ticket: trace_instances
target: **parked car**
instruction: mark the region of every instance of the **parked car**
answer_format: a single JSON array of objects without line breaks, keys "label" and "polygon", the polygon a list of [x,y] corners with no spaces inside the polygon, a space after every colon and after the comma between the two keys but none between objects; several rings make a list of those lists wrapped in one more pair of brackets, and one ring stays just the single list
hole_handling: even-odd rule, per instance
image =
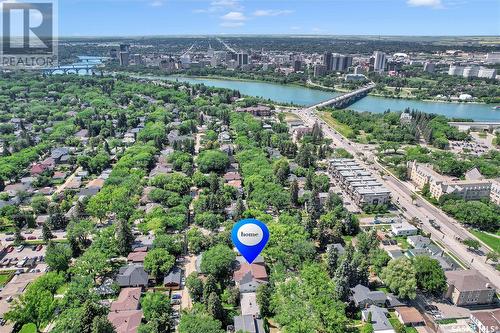
[{"label": "parked car", "polygon": [[7,252],[10,253],[14,250],[14,248],[11,244],[9,247],[8,245]]},{"label": "parked car", "polygon": [[182,297],[182,295],[180,294],[176,294],[172,295],[172,297],[173,301],[175,299],[181,299]]},{"label": "parked car", "polygon": [[21,252],[24,248],[26,246],[23,245],[21,245],[17,247],[16,250],[17,252]]},{"label": "parked car", "polygon": [[6,241],[14,241],[14,237],[6,237]]},{"label": "parked car", "polygon": [[34,232],[32,230],[28,230],[24,233],[27,234],[31,234]]},{"label": "parked car", "polygon": [[36,240],[36,236],[28,236],[27,239],[30,240]]},{"label": "parked car", "polygon": [[40,251],[43,247],[44,246],[40,244],[40,246],[39,244],[36,248],[36,251]]},{"label": "parked car", "polygon": [[179,299],[173,299],[172,301],[171,299],[171,304],[174,305],[179,305],[181,304],[181,300]]}]

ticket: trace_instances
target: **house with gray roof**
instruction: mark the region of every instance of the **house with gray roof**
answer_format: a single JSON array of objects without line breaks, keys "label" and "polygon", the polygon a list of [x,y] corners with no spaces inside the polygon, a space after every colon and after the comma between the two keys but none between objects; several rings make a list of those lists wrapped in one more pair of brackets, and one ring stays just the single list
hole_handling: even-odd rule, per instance
[{"label": "house with gray roof", "polygon": [[327,252],[329,252],[332,247],[337,250],[337,251],[339,255],[343,255],[345,252],[345,250],[342,244],[338,243],[333,243],[335,244],[331,244],[327,245]]},{"label": "house with gray roof", "polygon": [[372,305],[381,306],[385,306],[387,298],[384,292],[380,291],[372,291],[365,286],[359,284],[352,288],[351,287],[352,298],[356,306],[360,308],[366,308]]},{"label": "house with gray roof", "polygon": [[121,287],[148,287],[149,275],[144,269],[143,265],[139,264],[129,264],[126,266],[121,267],[117,276],[116,279],[117,284]]},{"label": "house with gray roof", "polygon": [[409,244],[415,248],[424,248],[430,245],[431,244],[431,240],[429,238],[421,236],[422,235],[413,235],[415,236],[411,236],[407,237],[407,240],[408,244]]},{"label": "house with gray roof", "polygon": [[181,285],[181,281],[182,271],[179,267],[175,266],[170,270],[170,271],[167,276],[164,277],[163,284],[168,288],[173,290],[177,290],[180,289]]},{"label": "house with gray roof", "polygon": [[396,333],[388,318],[388,311],[387,309],[372,305],[369,308],[362,311],[362,317],[363,321],[371,323],[373,328],[373,333]]},{"label": "house with gray roof", "polygon": [[241,316],[234,316],[234,331],[237,332],[241,331],[247,333],[265,333],[263,322],[263,320],[251,315],[245,315]]}]

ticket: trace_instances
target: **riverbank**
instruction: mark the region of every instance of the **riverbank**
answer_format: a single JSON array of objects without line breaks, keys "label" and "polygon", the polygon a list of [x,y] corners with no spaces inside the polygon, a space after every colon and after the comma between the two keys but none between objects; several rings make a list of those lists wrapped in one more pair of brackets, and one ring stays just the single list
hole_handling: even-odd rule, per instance
[{"label": "riverbank", "polygon": [[[156,75],[134,74],[130,74],[136,78],[155,79],[173,81],[182,81],[193,84],[203,84],[210,86],[240,91],[241,94],[260,98],[267,101],[272,101],[278,104],[292,104],[302,106],[311,106],[343,94],[337,91],[328,91],[315,87],[297,84],[281,84],[258,80],[246,80],[235,78],[230,79],[222,77],[213,78],[208,76],[202,77]],[[388,110],[395,111],[402,111],[406,109],[417,110],[427,113],[443,115],[451,119],[472,119],[476,121],[500,121],[500,112],[492,109],[493,105],[474,103],[455,103],[439,101],[425,101],[413,99],[389,98],[369,95],[349,106],[349,109],[360,112],[383,113]]]}]

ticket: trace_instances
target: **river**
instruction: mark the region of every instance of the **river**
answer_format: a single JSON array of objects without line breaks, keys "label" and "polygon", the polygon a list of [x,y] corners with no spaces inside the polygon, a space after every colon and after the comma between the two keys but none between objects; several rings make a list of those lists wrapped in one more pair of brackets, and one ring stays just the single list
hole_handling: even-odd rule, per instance
[{"label": "river", "polygon": [[[319,90],[298,86],[256,81],[232,80],[178,76],[165,76],[163,77],[151,77],[151,78],[183,81],[193,84],[202,83],[209,86],[238,90],[243,94],[251,96],[260,97],[283,103],[293,103],[299,105],[306,106],[313,105],[339,95],[340,93]],[[407,99],[395,99],[371,96],[368,96],[349,106],[349,109],[361,112],[367,111],[377,113],[381,113],[389,109],[393,111],[400,111],[406,108],[415,109],[428,113],[440,114],[450,118],[467,118],[476,121],[500,121],[500,110],[493,110],[493,105],[470,103],[457,103],[431,102]]]}]

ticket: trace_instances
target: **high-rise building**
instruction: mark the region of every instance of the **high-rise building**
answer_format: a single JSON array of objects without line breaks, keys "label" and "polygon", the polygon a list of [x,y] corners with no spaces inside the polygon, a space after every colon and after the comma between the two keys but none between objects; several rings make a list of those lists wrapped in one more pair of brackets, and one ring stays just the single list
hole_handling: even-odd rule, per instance
[{"label": "high-rise building", "polygon": [[237,54],[237,62],[239,67],[244,66],[249,64],[249,57],[248,53],[247,53],[242,52]]},{"label": "high-rise building", "polygon": [[317,77],[324,76],[326,73],[327,72],[326,67],[324,64],[316,64],[314,67],[314,77]]},{"label": "high-rise building", "polygon": [[119,58],[120,66],[127,66],[129,65],[130,57],[130,45],[128,44],[120,44],[120,49]]},{"label": "high-rise building", "polygon": [[373,67],[375,72],[384,72],[386,67],[387,61],[387,57],[385,53],[381,51],[375,51],[373,55],[374,59]]},{"label": "high-rise building", "polygon": [[471,66],[468,66],[463,69],[463,77],[465,78],[469,78],[478,77],[479,71],[479,67],[475,65]]},{"label": "high-rise building", "polygon": [[333,56],[331,52],[325,52],[323,56],[323,64],[325,67],[326,71],[332,71],[333,65]]},{"label": "high-rise building", "polygon": [[302,62],[299,60],[295,60],[294,63],[293,67],[295,72],[296,72],[300,71],[302,66]]},{"label": "high-rise building", "polygon": [[119,58],[120,66],[128,66],[129,64],[129,52],[127,52],[121,51],[119,54]]},{"label": "high-rise building", "polygon": [[493,69],[482,67],[479,69],[478,76],[480,78],[495,79],[497,73],[496,69]]},{"label": "high-rise building", "polygon": [[120,44],[120,52],[130,52],[130,44]]},{"label": "high-rise building", "polygon": [[113,48],[114,49],[111,49],[109,53],[111,58],[113,59],[117,59],[118,57],[118,53],[117,49]]},{"label": "high-rise building", "polygon": [[435,64],[431,62],[425,62],[424,67],[424,71],[430,73],[434,73],[435,71]]},{"label": "high-rise building", "polygon": [[451,75],[462,76],[464,71],[464,67],[463,66],[455,65],[450,65],[448,73],[448,75]]}]

